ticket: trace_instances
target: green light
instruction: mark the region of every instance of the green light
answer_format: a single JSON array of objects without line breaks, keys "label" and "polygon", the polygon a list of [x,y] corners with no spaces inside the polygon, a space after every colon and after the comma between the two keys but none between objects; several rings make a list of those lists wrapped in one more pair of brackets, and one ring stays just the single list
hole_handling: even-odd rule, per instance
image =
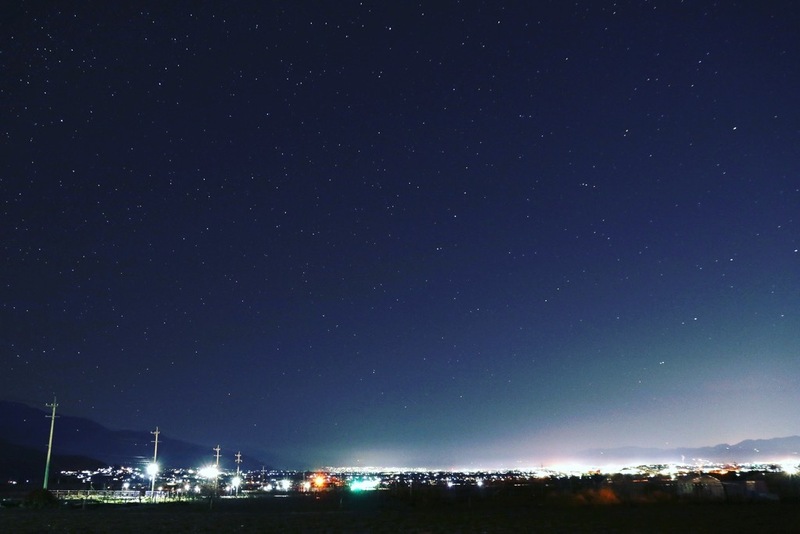
[{"label": "green light", "polygon": [[364,479],[354,480],[350,483],[350,487],[351,491],[366,491],[375,490],[381,482],[379,478],[374,478],[370,479]]}]

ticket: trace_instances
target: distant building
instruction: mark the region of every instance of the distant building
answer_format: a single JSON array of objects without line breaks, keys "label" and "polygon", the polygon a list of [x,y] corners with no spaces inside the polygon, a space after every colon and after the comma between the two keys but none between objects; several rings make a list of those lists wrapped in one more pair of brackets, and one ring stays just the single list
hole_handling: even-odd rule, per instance
[{"label": "distant building", "polygon": [[679,481],[677,485],[677,492],[679,497],[695,500],[708,501],[723,501],[726,497],[725,489],[723,483],[717,478],[707,475],[699,476]]},{"label": "distant building", "polygon": [[732,501],[743,501],[766,500],[771,501],[778,500],[778,495],[770,493],[765,480],[748,480],[744,481],[728,482],[724,483],[727,500]]}]

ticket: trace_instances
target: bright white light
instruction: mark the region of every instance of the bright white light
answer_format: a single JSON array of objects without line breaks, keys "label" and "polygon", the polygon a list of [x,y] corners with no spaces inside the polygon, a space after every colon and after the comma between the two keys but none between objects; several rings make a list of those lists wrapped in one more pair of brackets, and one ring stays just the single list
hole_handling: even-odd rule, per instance
[{"label": "bright white light", "polygon": [[278,482],[278,486],[279,490],[284,491],[288,491],[291,487],[291,481],[287,479],[284,479]]},{"label": "bright white light", "polygon": [[263,490],[269,492],[273,490],[273,488],[272,484],[268,483],[267,485],[263,487]]},{"label": "bright white light", "polygon": [[232,479],[232,487],[237,488],[240,486],[242,481],[240,477],[237,476]]},{"label": "bright white light", "polygon": [[483,479],[479,478],[476,481],[477,486],[482,487],[484,483]]},{"label": "bright white light", "polygon": [[782,471],[788,474],[792,474],[792,475],[800,473],[800,466],[797,461],[785,461],[780,464]]},{"label": "bright white light", "polygon": [[679,472],[676,465],[670,464],[664,469],[660,471],[660,474],[664,474],[669,475],[669,476],[673,481],[676,477],[676,476]]},{"label": "bright white light", "polygon": [[219,474],[218,468],[214,465],[209,465],[199,469],[198,474],[202,477],[208,479],[216,478]]},{"label": "bright white light", "polygon": [[146,470],[148,474],[152,477],[154,477],[159,471],[159,467],[157,463],[151,463],[147,466]]}]

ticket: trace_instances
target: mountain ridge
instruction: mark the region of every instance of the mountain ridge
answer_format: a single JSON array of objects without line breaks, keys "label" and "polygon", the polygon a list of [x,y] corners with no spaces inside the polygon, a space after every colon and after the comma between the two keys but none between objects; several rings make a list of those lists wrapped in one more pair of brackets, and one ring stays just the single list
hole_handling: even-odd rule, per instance
[{"label": "mountain ridge", "polygon": [[661,448],[652,448],[631,446],[608,448],[595,448],[582,451],[577,455],[582,459],[592,461],[642,461],[642,463],[672,463],[680,461],[688,463],[703,461],[718,463],[772,463],[786,461],[796,461],[800,464],[800,435],[782,437],[750,439],[746,439],[734,444],[722,443],[712,446]]},{"label": "mountain ridge", "polygon": [[[576,454],[575,459],[582,462],[601,464],[622,463],[696,463],[700,461],[719,463],[778,463],[787,461],[800,463],[800,435],[782,437],[746,439],[734,444],[722,443],[713,446],[691,447],[655,448],[632,446],[587,449]],[[125,430],[112,430],[90,419],[58,414],[52,453],[65,457],[90,459],[105,462],[109,465],[135,465],[149,463],[153,453],[153,435],[147,431]],[[16,401],[0,400],[0,449],[6,453],[15,449],[12,445],[40,452],[46,451],[50,423],[46,418],[50,413]],[[158,462],[163,468],[196,467],[210,463],[214,455],[211,448],[160,434]],[[244,453],[242,469],[261,467],[265,465],[262,461]],[[233,468],[233,459],[225,457],[221,464],[223,468]]]},{"label": "mountain ridge", "polygon": [[[52,453],[64,456],[86,457],[105,462],[109,465],[135,465],[150,462],[153,454],[153,435],[147,431],[125,430],[112,430],[88,418],[57,414]],[[28,448],[45,452],[49,437],[49,422],[47,418],[50,413],[19,402],[0,400],[0,447],[5,443]],[[178,467],[197,467],[212,462],[212,448],[170,437],[162,433],[159,438],[158,461],[163,468]],[[250,455],[242,454],[243,468],[265,465],[260,460]],[[233,459],[227,457],[221,462],[222,468],[233,468]]]},{"label": "mountain ridge", "polygon": [[[45,463],[46,452],[32,447],[12,443],[6,440],[0,439],[0,449],[3,453],[0,457],[0,476],[2,481],[15,480],[27,484],[33,480],[38,481],[42,480]],[[63,470],[97,469],[107,466],[104,462],[84,456],[55,454],[51,458],[51,472],[56,473]]]}]

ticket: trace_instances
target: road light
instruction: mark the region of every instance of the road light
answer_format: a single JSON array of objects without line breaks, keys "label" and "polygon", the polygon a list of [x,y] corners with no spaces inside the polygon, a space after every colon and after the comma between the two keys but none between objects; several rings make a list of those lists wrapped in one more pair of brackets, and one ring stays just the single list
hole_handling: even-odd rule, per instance
[{"label": "road light", "polygon": [[156,477],[159,471],[159,467],[157,463],[153,462],[148,465],[146,469],[147,474],[151,476],[151,499],[155,499],[155,483]]},{"label": "road light", "polygon": [[219,474],[218,468],[214,465],[209,465],[200,469],[198,473],[201,477],[208,479],[215,479]]}]

